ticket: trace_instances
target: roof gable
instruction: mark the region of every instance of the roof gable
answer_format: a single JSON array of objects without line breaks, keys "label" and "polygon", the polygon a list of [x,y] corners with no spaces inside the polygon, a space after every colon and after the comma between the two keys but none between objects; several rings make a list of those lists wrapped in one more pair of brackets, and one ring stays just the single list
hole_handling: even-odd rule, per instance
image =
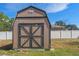
[{"label": "roof gable", "polygon": [[46,15],[46,13],[42,10],[32,6],[25,8],[19,11],[18,10],[17,17],[45,17]]},{"label": "roof gable", "polygon": [[[51,25],[49,21],[47,15],[45,11],[42,10],[33,6],[29,6],[29,7],[25,8],[17,12],[17,15],[16,18],[29,18],[29,17],[32,18],[33,16],[34,18],[41,18],[42,16],[43,18],[47,18],[47,20],[51,29]],[[30,10],[32,12],[35,11],[35,14],[32,15],[30,14],[29,16],[29,13],[27,13],[27,10]],[[31,9],[31,10],[30,9]]]}]

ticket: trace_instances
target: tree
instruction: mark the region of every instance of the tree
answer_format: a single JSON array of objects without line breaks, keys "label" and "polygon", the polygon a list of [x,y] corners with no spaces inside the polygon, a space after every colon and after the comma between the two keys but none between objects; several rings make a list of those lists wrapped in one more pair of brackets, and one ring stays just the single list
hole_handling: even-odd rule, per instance
[{"label": "tree", "polygon": [[14,21],[14,18],[11,18],[9,21],[9,30],[12,30],[12,25]]},{"label": "tree", "polygon": [[14,19],[15,18],[11,18],[8,22],[4,23],[4,30],[11,31],[12,30],[12,26]]},{"label": "tree", "polygon": [[10,25],[11,24],[14,22],[14,18],[11,18],[9,21]]},{"label": "tree", "polygon": [[67,24],[63,21],[61,20],[58,21],[57,22],[56,20],[55,25],[64,26]]},{"label": "tree", "polygon": [[4,23],[5,24],[8,19],[9,21],[9,17],[4,14],[5,13],[0,12],[0,31],[4,30],[4,25],[5,27]]},{"label": "tree", "polygon": [[58,21],[57,22],[56,20],[55,25],[64,26],[65,29],[72,30],[79,30],[79,28],[74,24],[69,24],[67,25],[64,21],[60,20]]},{"label": "tree", "polygon": [[67,24],[65,28],[69,30],[78,30],[78,27],[74,24],[69,24],[68,26]]},{"label": "tree", "polygon": [[11,19],[6,15],[4,13],[0,12],[0,31],[8,31],[12,30],[12,24],[14,20],[14,18],[11,18]]},{"label": "tree", "polygon": [[9,20],[9,17],[7,16],[2,12],[0,12],[0,21],[2,21],[7,22],[5,21]]}]

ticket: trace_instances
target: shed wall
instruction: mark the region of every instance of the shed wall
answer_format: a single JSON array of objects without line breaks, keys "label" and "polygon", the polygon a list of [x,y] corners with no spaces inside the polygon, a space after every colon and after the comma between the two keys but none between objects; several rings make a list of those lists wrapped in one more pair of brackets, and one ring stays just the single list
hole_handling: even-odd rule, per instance
[{"label": "shed wall", "polygon": [[34,19],[28,18],[18,18],[20,19],[16,19],[14,23],[13,30],[14,34],[13,32],[13,40],[14,38],[13,42],[13,46],[14,50],[16,48],[18,48],[18,24],[21,23],[44,23],[44,47],[45,49],[49,49],[49,27],[48,29],[49,25],[46,24],[49,23],[45,21],[46,19],[47,18],[44,19],[40,18],[42,19],[38,18],[36,19],[35,17]]}]

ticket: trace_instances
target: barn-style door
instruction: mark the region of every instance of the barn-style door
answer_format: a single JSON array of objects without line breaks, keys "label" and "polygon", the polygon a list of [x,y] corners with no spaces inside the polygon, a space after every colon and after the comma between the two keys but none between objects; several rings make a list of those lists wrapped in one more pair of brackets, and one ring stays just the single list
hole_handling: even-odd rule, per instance
[{"label": "barn-style door", "polygon": [[19,37],[19,41],[17,42],[20,44],[18,44],[19,48],[43,48],[44,44],[44,40],[43,42],[44,38],[44,31],[43,24],[19,24],[18,26],[19,30],[18,28],[19,32],[18,37]]}]

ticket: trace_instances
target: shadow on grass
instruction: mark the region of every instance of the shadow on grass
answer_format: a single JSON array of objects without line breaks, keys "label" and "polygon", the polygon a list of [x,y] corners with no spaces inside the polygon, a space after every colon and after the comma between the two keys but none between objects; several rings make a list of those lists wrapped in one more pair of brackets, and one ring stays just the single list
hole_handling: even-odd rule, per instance
[{"label": "shadow on grass", "polygon": [[12,44],[10,44],[0,47],[0,50],[11,50],[12,48]]}]

